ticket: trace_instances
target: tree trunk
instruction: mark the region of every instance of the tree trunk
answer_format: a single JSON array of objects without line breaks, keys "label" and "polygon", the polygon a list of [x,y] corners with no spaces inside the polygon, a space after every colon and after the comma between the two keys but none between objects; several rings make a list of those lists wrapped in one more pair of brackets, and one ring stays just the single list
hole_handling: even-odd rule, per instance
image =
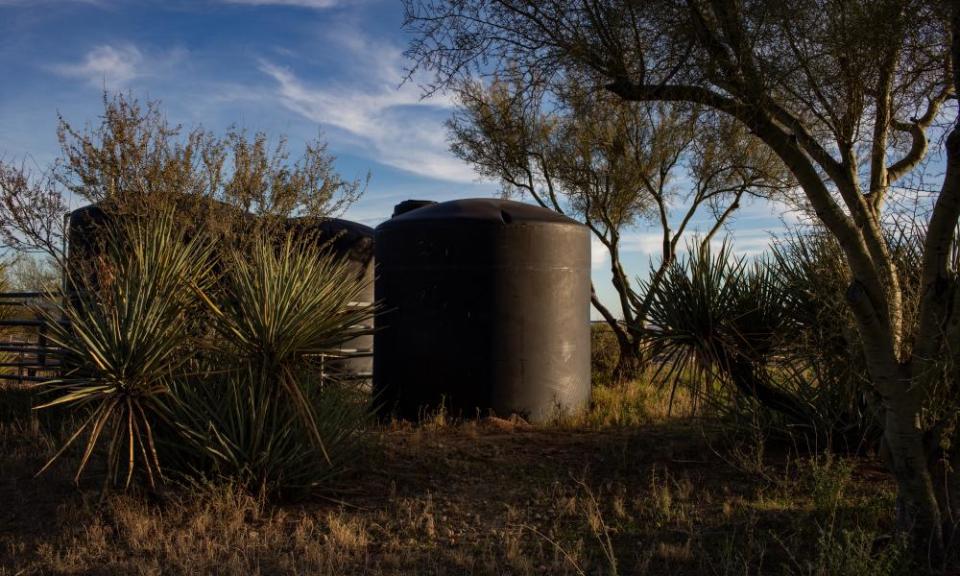
[{"label": "tree trunk", "polygon": [[811,416],[804,405],[791,395],[770,385],[760,366],[760,362],[747,358],[740,354],[722,349],[717,351],[720,368],[728,375],[731,382],[743,396],[752,398],[762,405],[787,417],[800,425],[808,425],[811,420]]},{"label": "tree trunk", "polygon": [[871,378],[883,399],[883,453],[897,481],[897,525],[899,530],[911,535],[917,555],[933,570],[941,569],[944,561],[943,515],[936,494],[932,467],[920,422],[922,402],[921,390],[908,367],[888,358],[872,358],[867,346],[867,363]]},{"label": "tree trunk", "polygon": [[619,355],[618,362],[613,373],[613,379],[616,384],[621,385],[637,379],[640,375],[644,366],[644,359],[640,349],[639,342],[633,339],[627,337],[622,339],[618,339],[619,349]]}]

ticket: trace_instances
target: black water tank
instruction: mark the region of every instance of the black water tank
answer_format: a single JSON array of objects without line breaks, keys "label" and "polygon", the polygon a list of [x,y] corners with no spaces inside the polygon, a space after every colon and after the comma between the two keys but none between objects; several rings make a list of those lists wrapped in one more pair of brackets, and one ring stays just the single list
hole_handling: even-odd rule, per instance
[{"label": "black water tank", "polygon": [[[292,232],[296,235],[308,237],[314,241],[325,246],[346,261],[348,272],[355,281],[365,283],[365,287],[356,306],[373,306],[374,296],[374,231],[371,227],[355,222],[334,218],[298,218],[289,220]],[[331,362],[329,366],[349,380],[368,380],[372,377],[373,351],[372,318],[370,324],[356,327],[364,333],[343,343],[340,351],[342,358]]]},{"label": "black water tank", "polygon": [[67,240],[67,254],[66,265],[68,278],[79,280],[83,276],[96,287],[98,258],[104,248],[103,244],[104,238],[103,228],[109,224],[111,219],[104,210],[94,203],[71,212],[68,217]]},{"label": "black water tank", "polygon": [[437,204],[435,201],[410,199],[395,205],[392,217],[396,217],[416,209]]},{"label": "black water tank", "polygon": [[[110,224],[132,216],[104,207],[109,205],[105,203],[96,203],[73,210],[68,217],[67,242],[67,271],[74,276],[82,273],[91,281],[96,282],[97,261],[104,248]],[[256,217],[224,202],[208,199],[191,199],[189,204],[184,203],[177,213],[177,218],[193,218],[191,223],[188,219],[189,229],[195,229],[207,222],[233,221],[238,218],[250,223]]]},{"label": "black water tank", "polygon": [[[287,221],[287,231],[299,237],[308,237],[318,244],[326,246],[335,254],[345,259],[352,278],[367,284],[357,305],[368,306],[373,302],[373,240],[374,232],[372,228],[355,222],[334,218],[292,218]],[[79,278],[81,274],[95,287],[98,280],[98,258],[104,248],[106,227],[118,217],[107,212],[95,203],[75,210],[68,217],[68,244],[67,267],[70,274]],[[368,332],[344,343],[340,352],[344,357],[331,361],[329,366],[348,379],[370,380],[372,371],[372,353],[373,337],[369,332],[372,326],[357,327]],[[224,209],[226,205],[216,204],[218,208]]]},{"label": "black water tank", "polygon": [[517,413],[533,421],[545,421],[559,412],[575,412],[587,406],[590,394],[590,242],[588,228],[551,210],[512,201],[471,198],[422,207],[389,220],[377,227],[375,236],[376,298],[384,311],[376,320],[374,371],[374,389],[385,413],[413,419],[442,405],[453,414],[468,417]]}]

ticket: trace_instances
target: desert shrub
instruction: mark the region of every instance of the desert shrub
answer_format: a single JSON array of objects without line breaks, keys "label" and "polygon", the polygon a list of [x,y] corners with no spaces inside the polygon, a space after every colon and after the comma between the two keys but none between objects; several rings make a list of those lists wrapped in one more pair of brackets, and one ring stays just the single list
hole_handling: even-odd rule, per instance
[{"label": "desert shrub", "polygon": [[[669,386],[688,385],[695,395],[737,427],[760,424],[769,432],[784,432],[806,449],[850,452],[877,447],[880,437],[878,423],[880,404],[868,381],[859,333],[846,303],[849,278],[838,243],[815,227],[781,237],[766,258],[750,261],[734,256],[728,243],[717,250],[692,250],[671,265],[651,305],[652,349],[660,371]],[[918,297],[919,260],[923,232],[911,223],[887,227],[888,244],[897,266],[905,310],[904,323],[912,323]],[[956,409],[956,398],[937,393],[923,412],[933,421]],[[931,378],[949,379],[950,354],[944,353]],[[681,372],[693,377],[677,378]]]},{"label": "desert shrub", "polygon": [[[870,574],[888,576],[915,573],[904,537],[884,535],[866,511],[878,502],[866,502],[854,510],[848,510],[849,502],[846,494],[852,483],[853,464],[829,452],[812,456],[801,463],[799,487],[810,496],[813,512],[810,524],[815,533],[815,546],[811,554],[800,555],[801,542],[788,542],[786,550],[790,561],[785,570],[788,574],[817,576]],[[878,508],[884,511],[890,504],[885,503]],[[884,500],[882,493],[873,500]]]},{"label": "desert shrub", "polygon": [[591,377],[593,386],[608,386],[614,383],[614,374],[619,358],[619,347],[612,329],[605,323],[594,322],[591,326]]},{"label": "desert shrub", "polygon": [[[350,388],[323,381],[318,374],[298,376],[297,384],[311,407],[311,419],[307,422],[286,399],[257,374],[247,370],[214,374],[177,392],[178,399],[185,401],[177,409],[178,439],[185,440],[173,457],[180,467],[195,475],[227,479],[254,492],[286,497],[299,496],[321,487],[346,469],[361,447],[363,427],[371,420],[367,399],[360,397]],[[315,433],[321,439],[322,445],[309,440]]]},{"label": "desert shrub", "polygon": [[823,531],[818,541],[817,552],[812,561],[801,568],[797,573],[819,576],[856,576],[867,574],[882,576],[906,575],[914,573],[906,547],[903,542],[893,541],[882,547],[877,547],[877,534],[863,529],[854,528],[841,530],[839,532]]},{"label": "desert shrub", "polygon": [[151,486],[162,480],[161,459],[178,473],[210,472],[239,479],[252,488],[316,487],[347,461],[367,408],[343,395],[322,369],[323,355],[354,335],[351,327],[362,323],[373,311],[352,306],[363,287],[334,255],[292,240],[261,237],[225,254],[217,254],[201,234],[186,239],[170,215],[156,219],[129,219],[108,229],[99,277],[71,279],[78,286],[91,285],[58,304],[66,324],[51,314],[52,340],[63,349],[64,375],[43,385],[53,397],[45,406],[63,406],[79,416],[79,424],[47,466],[85,434],[78,478],[101,443],[106,451],[107,481],[126,486],[141,472]]},{"label": "desert shrub", "polygon": [[794,394],[808,399],[816,408],[823,429],[829,432],[833,444],[839,449],[848,450],[875,444],[879,436],[875,423],[875,410],[866,377],[866,365],[858,332],[847,306],[845,294],[849,281],[840,249],[835,240],[813,229],[802,234],[789,234],[773,246],[772,258],[766,265],[775,273],[772,278],[788,319],[778,346],[785,385],[792,386]]},{"label": "desert shrub", "polygon": [[775,352],[775,339],[785,325],[786,319],[768,267],[733,256],[731,244],[725,243],[716,253],[708,246],[687,252],[687,256],[672,263],[652,300],[650,311],[651,329],[651,350],[672,386],[681,382],[680,375],[685,372],[690,376],[687,380],[699,396],[714,398],[728,390],[714,388],[716,382],[732,386],[736,392],[791,417],[805,419],[808,407],[771,384],[763,368]]},{"label": "desert shrub", "polygon": [[94,290],[84,291],[62,302],[57,313],[46,312],[51,332],[49,339],[60,347],[65,371],[61,377],[47,382],[43,385],[54,398],[43,406],[64,406],[82,414],[80,424],[47,466],[85,433],[85,444],[77,473],[79,477],[101,439],[105,440],[107,451],[107,472],[110,482],[117,482],[121,467],[126,467],[124,484],[128,486],[137,467],[143,469],[151,485],[159,479],[161,471],[155,448],[154,427],[169,415],[168,400],[171,381],[179,377],[188,359],[185,319],[196,302],[189,287],[201,284],[209,262],[209,247],[200,240],[183,241],[178,235],[172,218],[164,217],[115,229],[108,254],[110,278]]},{"label": "desert shrub", "polygon": [[302,490],[317,486],[339,470],[355,449],[368,413],[367,405],[323,370],[324,357],[354,334],[352,327],[368,320],[373,310],[355,306],[365,285],[354,281],[345,263],[318,247],[286,239],[279,248],[267,238],[253,243],[250,250],[236,250],[227,258],[228,268],[215,295],[202,294],[215,334],[205,376],[178,389],[178,427],[195,455],[205,456],[212,472],[232,477],[259,490]]},{"label": "desert shrub", "polygon": [[692,250],[671,265],[651,305],[652,348],[665,382],[674,387],[681,384],[680,374],[693,375],[685,380],[698,398],[729,421],[753,426],[759,421],[768,432],[779,431],[805,443],[804,448],[854,450],[876,441],[873,414],[863,385],[864,367],[851,318],[842,303],[846,280],[838,248],[821,236],[791,236],[777,246],[771,258],[752,261],[734,255],[728,242],[718,250],[704,249]]}]

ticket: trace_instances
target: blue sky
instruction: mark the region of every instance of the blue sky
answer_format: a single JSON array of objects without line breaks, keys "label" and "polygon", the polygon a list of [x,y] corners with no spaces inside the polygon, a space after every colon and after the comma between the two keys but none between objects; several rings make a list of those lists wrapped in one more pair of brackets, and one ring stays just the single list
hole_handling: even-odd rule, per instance
[{"label": "blue sky", "polygon": [[[0,158],[46,165],[55,158],[57,112],[75,124],[97,121],[103,89],[129,91],[138,98],[159,100],[170,121],[220,131],[234,124],[252,131],[263,130],[272,136],[287,135],[294,151],[321,133],[338,159],[337,167],[346,178],[372,174],[366,194],[345,216],[374,226],[390,215],[393,204],[408,198],[440,200],[498,195],[497,183],[478,181],[471,168],[449,154],[443,122],[453,110],[450,96],[440,95],[424,100],[416,83],[403,83],[405,35],[401,29],[402,8],[398,0],[0,0]],[[767,245],[770,230],[782,230],[778,206],[756,201],[743,208],[732,226],[739,251],[755,253]],[[643,274],[660,243],[655,228],[639,227],[625,235],[625,261],[631,274]],[[605,255],[594,242],[594,277],[603,300],[613,302]]]}]

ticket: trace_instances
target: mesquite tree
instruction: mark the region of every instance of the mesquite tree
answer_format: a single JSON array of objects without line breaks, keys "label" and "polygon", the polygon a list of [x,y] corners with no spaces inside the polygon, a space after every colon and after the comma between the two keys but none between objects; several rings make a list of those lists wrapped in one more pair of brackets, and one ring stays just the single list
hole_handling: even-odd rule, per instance
[{"label": "mesquite tree", "polygon": [[887,461],[898,482],[898,519],[937,566],[955,550],[960,516],[960,431],[956,398],[960,395],[960,286],[951,256],[960,214],[960,131],[953,121],[945,142],[946,172],[926,214],[919,297],[914,310],[906,310],[899,272],[883,231],[894,187],[922,167],[928,153],[931,128],[956,111],[945,105],[956,93],[955,61],[960,55],[960,9],[955,2],[930,0],[648,0],[407,0],[407,27],[414,35],[409,51],[416,65],[434,70],[438,89],[465,75],[514,68],[532,85],[555,83],[571,72],[591,77],[596,85],[629,102],[681,102],[708,107],[739,121],[770,148],[789,169],[820,222],[840,244],[851,279],[845,298],[858,326],[871,383],[881,400],[880,417]]},{"label": "mesquite tree", "polygon": [[[474,166],[480,175],[500,180],[504,196],[528,196],[542,206],[575,217],[587,225],[609,254],[610,277],[618,299],[612,310],[592,290],[591,303],[610,327],[618,343],[619,358],[613,375],[615,382],[635,378],[644,363],[643,350],[652,295],[656,291],[694,217],[704,215],[708,226],[698,231],[697,242],[706,246],[737,209],[744,195],[770,195],[786,185],[781,162],[739,124],[693,105],[625,102],[610,94],[590,92],[577,80],[568,80],[549,102],[524,96],[522,80],[498,78],[487,86],[480,82],[464,82],[456,88],[460,106],[448,123],[454,153]],[[658,225],[661,244],[658,264],[644,290],[630,278],[622,262],[622,235],[643,221]]]}]

